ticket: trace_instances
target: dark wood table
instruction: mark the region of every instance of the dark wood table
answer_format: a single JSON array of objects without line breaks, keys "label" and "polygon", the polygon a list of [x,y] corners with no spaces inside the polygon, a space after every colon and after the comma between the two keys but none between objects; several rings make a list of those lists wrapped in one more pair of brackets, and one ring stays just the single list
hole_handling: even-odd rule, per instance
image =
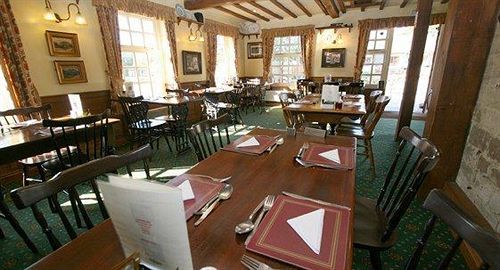
[{"label": "dark wood table", "polygon": [[[36,132],[44,127],[40,124],[35,124],[30,126],[22,128],[10,130],[0,134],[0,164],[5,164],[10,162],[14,162],[21,159],[40,154],[54,150],[54,145],[50,134],[40,134]],[[120,119],[110,118],[108,119],[110,125],[120,122]]]},{"label": "dark wood table", "polygon": [[363,96],[359,95],[360,98],[358,102],[354,103],[359,106],[351,106],[345,105],[340,109],[327,109],[321,107],[321,94],[314,94],[306,96],[301,100],[311,102],[314,104],[297,103],[293,103],[283,109],[291,113],[294,119],[297,119],[297,115],[304,115],[305,121],[312,122],[339,124],[341,119],[344,117],[358,118],[365,114],[366,112]]},{"label": "dark wood table", "polygon": [[[355,147],[355,138],[329,136],[328,138],[307,137],[298,132],[297,137],[287,137],[283,131],[263,129],[256,129],[250,134],[285,135],[285,143],[270,154],[265,153],[259,157],[224,151],[218,152],[191,169],[188,173],[209,175],[215,177],[233,176],[229,181],[234,187],[234,192],[229,200],[222,202],[199,227],[194,227],[195,218],[191,218],[187,224],[194,269],[199,269],[204,266],[213,266],[219,269],[245,269],[239,260],[245,252],[275,268],[291,268],[291,266],[280,262],[245,250],[244,242],[246,237],[234,234],[234,228],[239,222],[244,221],[255,206],[268,194],[280,194],[283,190],[335,203],[353,208],[355,197],[355,170],[346,171],[317,168],[305,168],[294,162],[293,158],[305,141],[324,143]],[[81,235],[75,240],[37,262],[29,269],[86,269],[90,264],[92,269],[109,269],[124,258],[116,233],[112,230],[111,221],[107,220],[102,224]],[[351,269],[352,259],[352,229],[353,221],[351,217],[349,237],[351,244],[348,254],[346,269]],[[102,247],[96,248],[97,242],[102,243]]]}]

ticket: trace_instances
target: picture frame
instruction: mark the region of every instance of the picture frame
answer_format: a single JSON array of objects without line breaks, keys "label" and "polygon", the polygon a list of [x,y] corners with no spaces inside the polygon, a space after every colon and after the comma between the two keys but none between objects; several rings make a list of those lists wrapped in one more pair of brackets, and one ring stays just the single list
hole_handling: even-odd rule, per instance
[{"label": "picture frame", "polygon": [[56,60],[54,63],[59,83],[60,84],[65,84],[84,83],[88,82],[87,77],[85,66],[83,61],[67,61]]},{"label": "picture frame", "polygon": [[345,61],[346,49],[344,48],[332,48],[328,49],[323,49],[322,52],[322,56],[321,67],[324,68],[335,68],[344,67],[345,65]]},{"label": "picture frame", "polygon": [[48,47],[49,53],[51,56],[66,57],[80,57],[80,51],[78,39],[78,34],[74,33],[61,32],[46,30],[46,39]]},{"label": "picture frame", "polygon": [[182,51],[183,73],[185,75],[203,74],[202,73],[202,57],[201,52],[187,51]]},{"label": "picture frame", "polygon": [[263,49],[262,42],[251,42],[247,43],[247,58],[250,59],[258,59],[263,57]]}]

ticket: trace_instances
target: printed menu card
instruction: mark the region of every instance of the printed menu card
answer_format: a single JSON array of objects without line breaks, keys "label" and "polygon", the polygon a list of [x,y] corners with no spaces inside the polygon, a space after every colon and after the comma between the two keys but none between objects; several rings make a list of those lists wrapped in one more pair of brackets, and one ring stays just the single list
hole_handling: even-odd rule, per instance
[{"label": "printed menu card", "polygon": [[354,169],[355,160],[355,155],[354,148],[350,147],[346,147],[334,145],[330,145],[313,143],[309,143],[309,146],[302,156],[302,160],[309,162],[347,169]]}]

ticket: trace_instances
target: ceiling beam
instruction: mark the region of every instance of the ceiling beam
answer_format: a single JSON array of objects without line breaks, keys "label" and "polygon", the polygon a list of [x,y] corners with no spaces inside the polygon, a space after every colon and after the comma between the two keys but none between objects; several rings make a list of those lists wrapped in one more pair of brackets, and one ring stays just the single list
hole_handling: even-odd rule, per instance
[{"label": "ceiling beam", "polygon": [[321,0],[315,0],[316,3],[324,13],[326,15],[328,15],[328,13],[326,9],[322,3]]},{"label": "ceiling beam", "polygon": [[263,6],[262,6],[254,1],[247,2],[257,8],[278,19],[283,20],[283,17],[276,13],[270,10]]},{"label": "ceiling beam", "polygon": [[328,13],[332,18],[338,18],[339,16],[338,12],[335,9],[331,0],[321,0],[321,1]]},{"label": "ceiling beam", "polygon": [[252,22],[256,23],[256,20],[249,18],[233,11],[225,8],[224,7],[216,6],[214,8],[220,11],[222,11],[229,14],[234,16],[235,17]]},{"label": "ceiling beam", "polygon": [[342,13],[346,13],[346,8],[343,0],[337,0],[337,5]]},{"label": "ceiling beam", "polygon": [[245,0],[184,0],[184,7],[189,10],[193,10],[211,8],[227,4],[232,4],[237,3],[248,2]]},{"label": "ceiling beam", "polygon": [[295,14],[287,8],[282,4],[276,0],[270,0],[271,2],[272,3],[279,8],[291,16],[291,17],[296,18],[297,18],[297,15]]},{"label": "ceiling beam", "polygon": [[380,5],[379,9],[382,10],[384,9],[386,4],[387,4],[387,0],[382,0],[380,4]]},{"label": "ceiling beam", "polygon": [[239,9],[248,13],[265,21],[270,21],[270,19],[259,14],[241,5],[237,3],[233,5],[238,8],[240,8]]},{"label": "ceiling beam", "polygon": [[400,6],[400,8],[403,8],[408,4],[409,0],[403,0],[403,1]]},{"label": "ceiling beam", "polygon": [[449,0],[441,0],[441,4],[445,4],[449,2]]},{"label": "ceiling beam", "polygon": [[309,17],[313,16],[312,15],[310,11],[301,3],[300,4],[299,0],[292,0],[293,3],[298,7]]}]

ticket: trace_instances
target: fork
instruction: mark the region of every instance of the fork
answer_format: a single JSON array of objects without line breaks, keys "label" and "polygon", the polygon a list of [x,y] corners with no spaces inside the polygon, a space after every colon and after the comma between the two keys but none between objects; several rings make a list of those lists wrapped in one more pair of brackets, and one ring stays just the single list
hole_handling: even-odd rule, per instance
[{"label": "fork", "polygon": [[226,182],[226,181],[231,179],[232,176],[227,177],[223,178],[217,178],[205,175],[197,174],[191,174],[189,175],[200,177],[207,178],[213,181],[218,182],[222,182],[220,183]]},{"label": "fork", "polygon": [[272,270],[275,268],[272,268],[266,264],[263,263],[255,259],[244,254],[241,260],[241,263],[249,269],[252,270]]},{"label": "fork", "polygon": [[245,241],[245,245],[247,245],[248,244],[255,233],[265,213],[271,209],[274,203],[275,197],[274,195],[268,195],[265,200],[264,203],[263,208],[256,220],[254,224],[254,228]]}]

